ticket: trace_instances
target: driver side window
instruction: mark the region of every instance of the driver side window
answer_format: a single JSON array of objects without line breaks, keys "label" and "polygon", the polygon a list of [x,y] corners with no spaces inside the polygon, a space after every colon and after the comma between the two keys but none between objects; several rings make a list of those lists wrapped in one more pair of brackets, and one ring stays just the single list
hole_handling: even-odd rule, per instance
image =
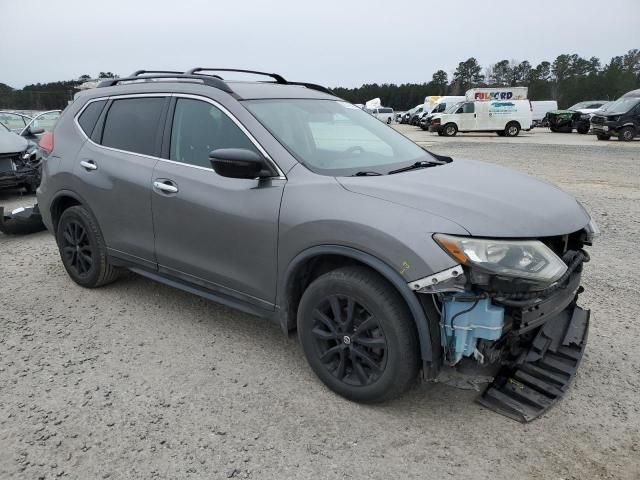
[{"label": "driver side window", "polygon": [[463,104],[463,113],[474,113],[475,111],[475,104],[472,102],[467,102]]},{"label": "driver side window", "polygon": [[212,168],[209,159],[209,154],[214,150],[224,148],[236,148],[250,150],[259,153],[256,147],[240,128],[223,112],[215,106],[207,102],[193,99],[179,98],[176,103],[171,134],[170,159],[183,163],[206,168]]}]

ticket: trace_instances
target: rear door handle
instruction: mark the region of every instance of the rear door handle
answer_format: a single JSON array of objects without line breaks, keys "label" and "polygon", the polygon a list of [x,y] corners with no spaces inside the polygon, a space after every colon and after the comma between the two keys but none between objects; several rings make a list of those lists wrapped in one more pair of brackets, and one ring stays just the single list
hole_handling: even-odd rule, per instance
[{"label": "rear door handle", "polygon": [[82,160],[81,162],[80,160],[80,165],[84,168],[89,171],[97,170],[97,166],[93,160]]},{"label": "rear door handle", "polygon": [[168,180],[164,180],[166,181],[154,181],[153,184],[154,188],[161,191],[165,193],[177,193],[179,190],[177,186],[172,182]]}]

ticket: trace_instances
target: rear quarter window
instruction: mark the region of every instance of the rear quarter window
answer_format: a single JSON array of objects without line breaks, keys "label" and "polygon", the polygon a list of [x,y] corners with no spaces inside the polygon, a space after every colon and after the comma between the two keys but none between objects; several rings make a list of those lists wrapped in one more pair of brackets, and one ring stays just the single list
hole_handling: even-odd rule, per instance
[{"label": "rear quarter window", "polygon": [[112,103],[107,113],[103,130],[101,144],[104,146],[146,155],[155,155],[159,123],[165,104],[165,97],[146,97],[144,98],[131,98],[116,100]]},{"label": "rear quarter window", "polygon": [[78,122],[81,128],[87,137],[91,137],[93,131],[100,115],[106,103],[106,100],[92,102],[87,105],[82,113],[78,118]]}]

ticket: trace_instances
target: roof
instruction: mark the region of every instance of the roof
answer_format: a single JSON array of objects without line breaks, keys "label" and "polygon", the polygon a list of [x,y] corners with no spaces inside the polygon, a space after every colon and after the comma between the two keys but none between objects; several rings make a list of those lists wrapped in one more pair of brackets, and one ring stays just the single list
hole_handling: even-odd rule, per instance
[{"label": "roof", "polygon": [[[134,85],[135,87],[156,85],[177,84],[183,86],[187,84],[205,85],[228,93],[239,100],[277,98],[336,99],[335,95],[328,89],[319,85],[302,82],[290,82],[284,79],[281,75],[249,70],[217,68],[194,68],[184,72],[170,71],[156,71],[138,70],[128,77],[115,79],[110,79],[100,82],[98,89],[107,87],[128,86]],[[206,72],[231,72],[271,78],[269,81],[227,81],[218,73],[204,73]]]}]

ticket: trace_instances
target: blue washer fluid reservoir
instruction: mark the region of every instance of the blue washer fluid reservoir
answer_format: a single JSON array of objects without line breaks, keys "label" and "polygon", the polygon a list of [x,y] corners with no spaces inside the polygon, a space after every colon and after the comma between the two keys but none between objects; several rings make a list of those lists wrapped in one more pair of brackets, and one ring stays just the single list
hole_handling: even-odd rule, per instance
[{"label": "blue washer fluid reservoir", "polygon": [[490,299],[486,298],[480,299],[473,308],[469,310],[474,304],[475,300],[457,300],[455,296],[444,299],[441,320],[441,339],[442,345],[445,350],[445,357],[450,365],[456,364],[464,356],[472,356],[476,349],[477,339],[496,340],[501,337],[504,323],[504,308],[491,303]]}]

